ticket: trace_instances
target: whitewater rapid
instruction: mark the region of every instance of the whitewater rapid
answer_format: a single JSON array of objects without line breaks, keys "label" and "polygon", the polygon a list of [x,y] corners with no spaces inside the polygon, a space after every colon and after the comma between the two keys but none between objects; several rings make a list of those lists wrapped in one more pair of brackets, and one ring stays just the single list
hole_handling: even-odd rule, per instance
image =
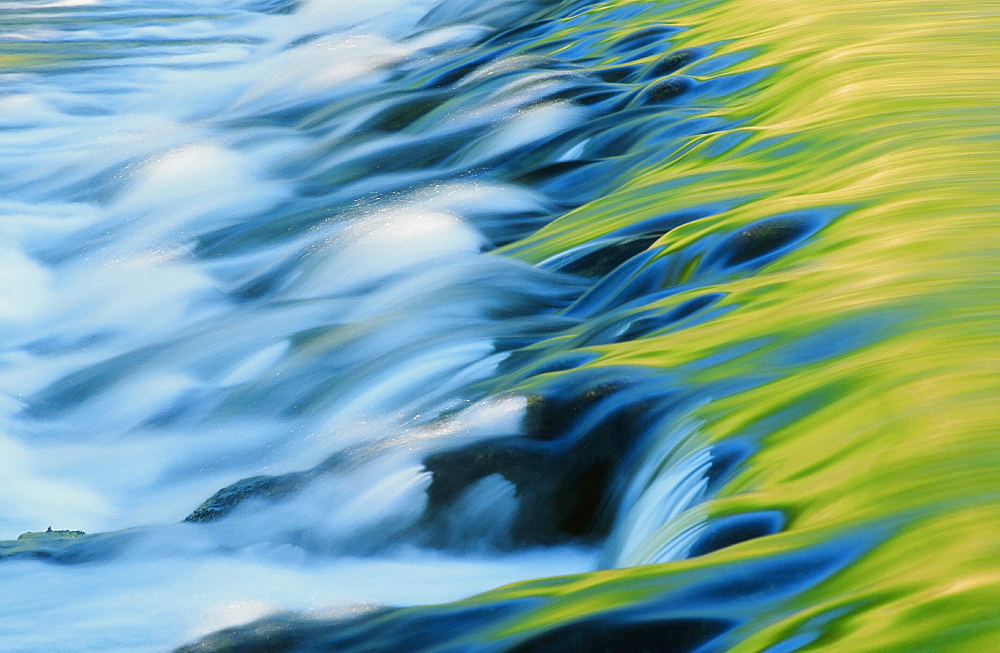
[{"label": "whitewater rapid", "polygon": [[[11,559],[0,565],[0,583],[11,598],[0,631],[4,651],[163,650],[217,629],[279,610],[343,611],[452,600],[515,580],[594,568],[594,550],[562,547],[514,553],[492,551],[489,532],[462,531],[464,549],[432,551],[405,537],[424,509],[429,478],[420,457],[443,446],[518,432],[524,399],[474,403],[468,388],[492,375],[506,356],[495,343],[551,328],[551,311],[580,291],[577,280],[487,254],[554,211],[552,200],[537,191],[470,173],[442,180],[420,165],[381,166],[403,152],[437,143],[452,170],[474,170],[588,119],[584,108],[546,98],[563,83],[554,75],[519,76],[490,95],[472,96],[416,135],[370,129],[380,112],[394,105],[393,76],[481,40],[520,7],[448,2],[429,14],[432,2],[294,3],[93,1],[0,3],[0,41],[38,44],[38,57],[0,70],[0,289],[0,539],[47,528],[122,533],[128,546],[87,549],[72,566]],[[320,478],[289,500],[274,505],[256,504],[212,525],[182,522],[203,500],[240,479],[310,470],[344,451],[356,457],[350,470]],[[502,480],[463,500],[473,516],[509,519],[511,490]]]}]

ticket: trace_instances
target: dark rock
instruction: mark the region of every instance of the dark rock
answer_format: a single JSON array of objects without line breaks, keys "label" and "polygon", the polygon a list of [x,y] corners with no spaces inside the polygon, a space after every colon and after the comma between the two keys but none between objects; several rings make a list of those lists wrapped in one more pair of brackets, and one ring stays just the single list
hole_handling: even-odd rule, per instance
[{"label": "dark rock", "polygon": [[294,473],[281,476],[259,476],[243,479],[220,490],[203,503],[184,519],[188,522],[207,522],[217,520],[227,515],[244,501],[251,499],[276,500],[287,496],[297,491],[309,481],[309,475],[305,473]]},{"label": "dark rock", "polygon": [[605,245],[562,267],[560,271],[581,276],[593,278],[604,276],[635,255],[647,249],[660,238],[659,234],[648,235],[621,240]]},{"label": "dark rock", "polygon": [[680,618],[651,621],[626,622],[620,617],[593,618],[555,628],[506,650],[510,653],[575,653],[589,651],[605,653],[682,653],[695,650],[733,628],[734,624],[726,620],[706,618]]},{"label": "dark rock", "polygon": [[314,650],[317,643],[332,636],[345,636],[353,629],[371,622],[381,616],[394,611],[382,609],[352,618],[339,619],[313,619],[293,613],[273,615],[245,625],[228,628],[211,634],[199,641],[176,649],[175,653],[283,653],[289,651]]},{"label": "dark rock", "polygon": [[581,420],[598,402],[627,387],[628,383],[621,381],[601,383],[577,395],[568,397],[553,396],[529,395],[525,421],[526,438],[541,441],[553,441],[567,434],[575,423]]},{"label": "dark rock", "polygon": [[650,66],[645,72],[645,77],[648,79],[657,78],[672,74],[697,60],[698,54],[696,50],[692,49],[682,49],[668,54]]},{"label": "dark rock", "polygon": [[[603,107],[604,110],[612,110],[625,102],[621,101],[623,96],[621,91],[613,87],[599,88],[588,87],[582,92],[575,93],[574,101],[578,104],[586,106],[598,105],[602,103],[608,102],[610,106]],[[616,100],[616,102],[609,102],[611,100]]]},{"label": "dark rock", "polygon": [[742,228],[729,236],[706,257],[706,264],[712,264],[724,267],[734,267],[778,253],[803,240],[817,230],[816,221],[804,216],[784,216],[762,220]]},{"label": "dark rock", "polygon": [[595,163],[597,161],[580,159],[578,160],[560,161],[546,164],[533,169],[521,174],[513,179],[518,183],[528,185],[538,185],[546,183],[552,179]]},{"label": "dark rock", "polygon": [[[655,406],[663,401],[663,396],[632,392],[630,382],[601,382],[580,393],[568,397],[531,395],[525,421],[526,436],[517,438],[499,438],[428,456],[423,462],[434,477],[428,491],[428,504],[425,520],[432,533],[464,491],[480,479],[497,473],[516,487],[518,506],[511,528],[511,543],[515,546],[556,543],[577,539],[589,542],[606,534],[612,519],[614,482],[635,441],[641,437]],[[435,544],[443,544],[432,535]]]},{"label": "dark rock", "polygon": [[385,131],[397,131],[409,126],[451,98],[452,93],[441,91],[408,92],[403,98],[389,104],[369,120],[365,126],[369,128]]},{"label": "dark rock", "polygon": [[637,98],[636,102],[641,105],[645,105],[665,103],[673,100],[686,93],[694,87],[694,83],[689,79],[682,77],[667,77],[651,84],[642,91]]},{"label": "dark rock", "polygon": [[460,651],[479,650],[469,643],[476,633],[512,616],[535,601],[496,601],[478,605],[459,604],[405,609],[379,608],[366,611],[356,616],[319,618],[289,613],[268,617],[246,625],[226,629],[212,634],[195,643],[176,649],[175,653],[313,653],[336,651],[340,653],[410,653],[417,651]]},{"label": "dark rock", "polygon": [[629,81],[638,76],[640,69],[638,66],[630,64],[626,65],[611,66],[594,70],[592,73],[605,82],[619,83]]}]

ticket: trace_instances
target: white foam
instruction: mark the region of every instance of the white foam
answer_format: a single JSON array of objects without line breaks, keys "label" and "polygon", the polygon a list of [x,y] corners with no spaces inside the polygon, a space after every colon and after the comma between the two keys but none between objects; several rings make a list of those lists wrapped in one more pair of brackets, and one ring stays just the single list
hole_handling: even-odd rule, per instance
[{"label": "white foam", "polygon": [[519,148],[555,135],[583,122],[588,114],[585,110],[568,102],[559,101],[547,103],[521,110],[501,124],[498,129],[486,136],[473,146],[463,160],[468,166],[515,150]]},{"label": "white foam", "polygon": [[350,37],[334,37],[319,39],[283,52],[260,65],[255,82],[235,101],[232,110],[243,113],[270,111],[302,102],[328,99],[335,95],[343,95],[360,85],[371,85],[382,79],[375,71],[406,56],[409,51],[394,45],[385,39],[367,34]]},{"label": "white foam", "polygon": [[[451,600],[518,579],[591,568],[594,553],[564,550],[517,556],[448,556],[398,549],[424,510],[430,478],[421,461],[428,452],[472,440],[518,433],[526,406],[523,397],[476,404],[441,421],[440,413],[463,405],[463,387],[492,375],[505,355],[495,353],[495,337],[510,330],[495,317],[545,291],[528,281],[528,267],[480,255],[487,242],[475,221],[508,213],[540,213],[550,208],[543,195],[508,184],[472,181],[448,182],[369,209],[337,214],[306,232],[261,231],[250,244],[225,240],[235,227],[281,224],[291,211],[322,212],[324,204],[301,196],[290,162],[318,155],[321,168],[357,155],[340,142],[368,115],[363,109],[311,129],[275,114],[304,115],[339,98],[385,97],[390,67],[477,42],[487,31],[456,14],[483,9],[451,4],[448,27],[417,26],[433,1],[385,0],[349,4],[311,0],[289,15],[255,13],[253,3],[176,0],[140,4],[108,0],[100,4],[128,10],[137,22],[96,20],[83,2],[71,0],[30,7],[75,6],[73,29],[43,25],[56,43],[90,38],[112,46],[138,40],[154,47],[125,49],[114,60],[67,62],[66,74],[17,70],[0,74],[0,169],[0,272],[9,282],[0,295],[0,538],[47,527],[103,531],[160,523],[116,561],[70,567],[6,561],[0,568],[0,583],[18,597],[0,625],[4,650],[159,651],[215,629],[281,609],[328,609],[363,603],[409,604]],[[583,115],[562,103],[524,109],[560,85],[543,75],[469,103],[421,137],[432,138],[476,126],[483,135],[468,160],[500,154],[573,126]],[[319,475],[299,492],[276,501],[250,500],[217,524],[174,524],[216,491],[245,477],[304,471],[340,452],[367,444],[372,452],[347,471]],[[455,538],[484,549],[502,542],[516,508],[515,488],[501,477],[487,477],[464,492],[455,514]],[[274,287],[249,300],[233,290],[272,274]],[[376,151],[406,138],[371,135]],[[345,553],[368,548],[379,555],[353,559]],[[219,260],[203,249],[221,241]],[[15,36],[0,24],[0,39]]]},{"label": "white foam", "polygon": [[306,0],[301,8],[291,19],[293,34],[355,31],[359,28],[366,28],[370,31],[376,29],[388,35],[401,35],[412,29],[415,24],[426,13],[427,7],[433,3],[426,0],[368,0],[349,4],[329,2],[328,0]]},{"label": "white foam", "polygon": [[233,385],[241,383],[257,378],[266,370],[274,365],[287,353],[289,346],[286,340],[267,347],[251,356],[241,363],[220,381],[222,385]]},{"label": "white foam", "polygon": [[50,122],[59,117],[59,113],[51,108],[47,102],[37,94],[21,93],[15,93],[0,98],[0,126],[7,128],[18,127],[36,127]]},{"label": "white foam", "polygon": [[12,539],[22,532],[41,529],[50,524],[41,524],[48,519],[52,524],[69,523],[98,523],[104,520],[111,514],[113,509],[104,496],[83,484],[48,474],[40,466],[39,455],[29,447],[13,439],[0,434],[0,489],[4,498],[0,503],[0,539]]},{"label": "white foam", "polygon": [[483,237],[459,219],[446,213],[408,210],[404,209],[386,211],[352,223],[309,253],[301,276],[290,293],[291,297],[312,297],[342,293],[421,265],[434,265],[456,256],[476,254],[484,243]]},{"label": "white foam", "polygon": [[430,207],[474,219],[482,214],[547,212],[549,202],[544,196],[536,191],[515,185],[481,181],[457,181],[437,185],[419,193],[415,196],[423,206]]},{"label": "white foam", "polygon": [[[136,223],[130,227],[124,249],[132,252],[153,247],[171,247],[192,239],[196,236],[222,227],[246,216],[269,211],[289,196],[288,190],[280,183],[268,180],[245,158],[233,151],[211,143],[202,142],[170,150],[154,155],[135,173],[129,187],[110,208],[113,219]],[[164,211],[163,206],[170,206],[170,211]]]},{"label": "white foam", "polygon": [[[0,585],[16,589],[17,599],[7,606],[0,633],[5,649],[22,653],[37,653],[60,650],[87,653],[164,651],[225,627],[237,625],[267,614],[287,610],[304,610],[321,616],[360,614],[374,605],[410,605],[451,601],[514,581],[551,574],[573,573],[590,567],[594,556],[588,551],[561,549],[508,556],[458,557],[410,550],[378,558],[341,558],[326,562],[303,558],[290,546],[239,556],[205,556],[135,561],[96,565],[52,566],[34,562],[8,562],[0,567]],[[154,605],[156,618],[149,618]]]},{"label": "white foam", "polygon": [[0,243],[0,277],[4,280],[0,288],[0,334],[7,330],[3,327],[10,323],[23,323],[37,317],[45,311],[53,300],[51,286],[52,282],[50,273],[45,267],[32,260],[20,250]]}]

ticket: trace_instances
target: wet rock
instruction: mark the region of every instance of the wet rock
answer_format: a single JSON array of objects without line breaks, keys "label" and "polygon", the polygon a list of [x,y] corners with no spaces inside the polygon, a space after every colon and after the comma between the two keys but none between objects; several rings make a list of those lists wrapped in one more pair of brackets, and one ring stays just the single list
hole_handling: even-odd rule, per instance
[{"label": "wet rock", "polygon": [[514,181],[527,185],[544,185],[551,180],[595,163],[598,161],[583,159],[576,160],[559,161],[542,165],[529,171],[514,177]]},{"label": "wet rock", "polygon": [[445,102],[452,97],[452,93],[441,91],[425,91],[409,93],[402,98],[388,104],[365,124],[367,128],[385,131],[399,131],[409,126]]},{"label": "wet rock", "polygon": [[659,234],[644,236],[621,240],[605,245],[594,251],[562,267],[560,271],[585,277],[594,278],[604,276],[632,257],[644,251],[660,238]]},{"label": "wet rock", "polygon": [[556,394],[549,396],[529,395],[525,421],[525,434],[529,439],[542,441],[553,441],[565,436],[571,432],[573,426],[592,410],[601,401],[628,387],[628,381],[606,381],[598,384],[579,394],[566,397]]},{"label": "wet rock", "polygon": [[199,641],[176,649],[175,653],[280,653],[292,651],[314,650],[318,643],[336,636],[349,637],[349,632],[375,620],[381,616],[395,611],[383,609],[350,619],[313,619],[293,613],[288,613],[270,616],[245,625],[224,629],[209,635]]},{"label": "wet rock", "polygon": [[645,77],[648,79],[657,78],[672,74],[697,60],[698,56],[698,52],[693,49],[682,49],[668,54],[650,66],[645,72]]},{"label": "wet rock", "polygon": [[[513,546],[556,543],[572,540],[592,541],[606,534],[611,524],[614,481],[634,442],[641,436],[654,405],[664,399],[629,392],[630,382],[600,383],[581,393],[567,397],[553,396],[530,396],[523,437],[491,439],[453,450],[436,453],[425,458],[424,465],[433,474],[425,520],[432,533],[467,489],[486,477],[498,475],[516,486],[517,510],[511,524],[511,542]],[[441,539],[432,537],[435,544],[442,544]]]},{"label": "wet rock", "polygon": [[600,651],[604,653],[682,653],[695,650],[733,628],[734,624],[726,620],[705,618],[680,618],[651,621],[628,622],[619,617],[593,618],[552,629],[521,644],[507,650],[511,653],[575,653],[579,651]]},{"label": "wet rock", "polygon": [[460,604],[406,609],[379,608],[366,610],[360,615],[329,618],[318,618],[289,613],[268,617],[247,625],[230,628],[212,634],[197,642],[177,649],[174,653],[313,653],[336,651],[340,653],[410,653],[417,651],[458,651],[479,650],[475,644],[470,645],[470,635],[509,618],[532,603],[527,601],[495,601],[479,605]]},{"label": "wet rock", "polygon": [[138,533],[136,529],[106,533],[88,534],[82,531],[72,530],[50,530],[42,532],[31,532],[20,535],[17,540],[0,541],[0,561],[7,559],[37,559],[69,564],[80,563],[109,558],[116,555],[135,539]]},{"label": "wet rock", "polygon": [[639,66],[633,64],[625,65],[611,66],[595,70],[593,74],[605,82],[619,83],[631,81],[638,76],[641,70]]},{"label": "wet rock", "polygon": [[804,216],[782,216],[759,221],[742,228],[729,236],[706,257],[706,264],[716,265],[724,267],[734,267],[778,253],[803,240],[818,229],[816,221]]},{"label": "wet rock", "polygon": [[648,86],[637,96],[636,103],[640,105],[646,105],[666,103],[675,99],[686,93],[694,87],[694,83],[689,79],[682,77],[668,77],[652,83]]},{"label": "wet rock", "polygon": [[[623,94],[619,89],[612,87],[606,87],[602,88],[592,86],[588,87],[584,87],[574,93],[573,100],[578,104],[585,106],[598,106],[600,110],[607,111],[614,111],[627,101],[627,98],[623,100]],[[604,106],[600,106],[603,102]]]},{"label": "wet rock", "polygon": [[54,530],[49,526],[45,532],[30,532],[22,534],[18,537],[18,541],[27,540],[65,538],[76,538],[87,534],[83,531],[73,530]]},{"label": "wet rock", "polygon": [[247,499],[276,500],[291,495],[309,482],[309,476],[305,473],[294,473],[281,476],[259,476],[243,479],[220,490],[204,502],[184,519],[188,522],[207,522],[214,521],[226,516]]}]

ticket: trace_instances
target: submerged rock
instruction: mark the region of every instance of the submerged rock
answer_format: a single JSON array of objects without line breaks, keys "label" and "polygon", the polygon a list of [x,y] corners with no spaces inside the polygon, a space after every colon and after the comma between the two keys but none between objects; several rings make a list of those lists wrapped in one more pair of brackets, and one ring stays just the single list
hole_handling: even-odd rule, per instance
[{"label": "submerged rock", "polygon": [[595,278],[604,276],[634,256],[646,250],[660,238],[662,234],[653,234],[614,241],[591,252],[562,267],[561,271],[590,278]]},{"label": "submerged rock", "polygon": [[44,538],[48,540],[60,538],[69,538],[78,537],[86,535],[85,531],[71,530],[54,530],[49,526],[45,532],[29,532],[21,534],[17,539],[20,541],[24,540],[27,541],[36,540]]},{"label": "submerged rock", "polygon": [[672,74],[694,62],[698,57],[698,51],[688,48],[675,51],[665,56],[649,67],[645,74],[650,78],[663,76]]},{"label": "submerged rock", "polygon": [[7,559],[41,559],[64,563],[80,563],[114,556],[132,541],[137,533],[137,529],[103,533],[90,534],[77,530],[52,530],[50,527],[47,531],[22,533],[16,540],[0,541],[0,561]]},{"label": "submerged rock", "polygon": [[816,217],[805,215],[788,215],[769,218],[748,225],[731,234],[706,256],[706,260],[722,267],[730,268],[768,257],[781,252],[797,244],[817,231],[822,225],[822,221]]},{"label": "submerged rock", "polygon": [[368,609],[360,614],[324,618],[290,613],[274,615],[246,625],[226,629],[212,634],[197,642],[176,649],[175,653],[263,653],[336,651],[347,653],[408,653],[414,651],[445,650],[480,650],[479,646],[470,643],[468,635],[521,612],[532,605],[533,601],[506,600],[486,602],[480,605],[460,603],[428,608],[421,607],[408,609],[388,608]]},{"label": "submerged rock", "polygon": [[641,105],[650,105],[667,102],[673,100],[694,88],[694,83],[689,79],[682,77],[667,77],[651,84],[640,93],[637,99],[637,103]]},{"label": "submerged rock", "polygon": [[600,651],[604,653],[668,652],[677,653],[695,650],[733,628],[733,624],[727,620],[707,618],[684,618],[629,622],[627,618],[602,617],[568,623],[548,631],[509,649],[508,653],[574,653],[580,651]]}]

